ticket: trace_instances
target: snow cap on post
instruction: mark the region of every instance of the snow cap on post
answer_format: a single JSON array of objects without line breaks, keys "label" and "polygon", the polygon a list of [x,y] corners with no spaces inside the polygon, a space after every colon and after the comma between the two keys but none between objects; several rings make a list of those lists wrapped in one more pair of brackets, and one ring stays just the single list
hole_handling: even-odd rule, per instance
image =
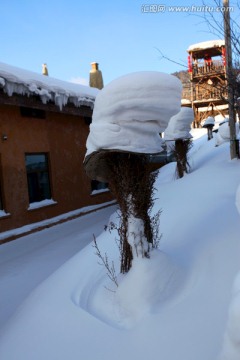
[{"label": "snow cap on post", "polygon": [[215,122],[215,121],[214,117],[208,116],[210,117],[206,118],[205,123],[204,121],[203,128],[205,128],[210,126],[214,126]]},{"label": "snow cap on post", "polygon": [[96,97],[89,137],[87,140],[87,155],[99,150],[104,149],[111,150],[111,149],[131,152],[151,154],[161,152],[161,148],[162,141],[159,134],[165,130],[171,117],[175,114],[179,112],[181,103],[181,94],[182,86],[180,80],[174,76],[160,72],[150,71],[132,73],[121,77],[113,81],[100,91]]},{"label": "snow cap on post", "polygon": [[175,115],[170,119],[169,124],[167,128],[164,133],[164,140],[189,139],[193,137],[190,133],[191,128],[191,124],[194,120],[194,116],[193,109],[191,108],[186,107],[182,107],[178,114]]}]

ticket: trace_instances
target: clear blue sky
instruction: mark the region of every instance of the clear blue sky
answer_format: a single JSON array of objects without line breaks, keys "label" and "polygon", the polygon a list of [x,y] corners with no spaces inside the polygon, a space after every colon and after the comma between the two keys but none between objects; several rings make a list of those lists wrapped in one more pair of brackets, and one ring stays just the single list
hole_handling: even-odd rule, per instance
[{"label": "clear blue sky", "polygon": [[[183,69],[179,66],[164,59],[160,59],[160,55],[156,48],[160,49],[167,56],[177,61],[187,63],[187,49],[189,45],[203,41],[215,39],[219,37],[210,33],[205,22],[201,17],[202,13],[198,11],[190,11],[170,12],[167,6],[202,6],[202,0],[183,0],[175,1],[163,0],[156,2],[148,0],[24,0],[0,0],[0,61],[12,65],[36,72],[41,72],[41,64],[47,62],[50,76],[68,81],[74,78],[84,79],[88,82],[90,67],[90,63],[94,61],[98,62],[103,75],[105,85],[117,77],[134,71],[147,70],[156,70],[169,73]],[[151,4],[166,5],[166,11],[162,12],[158,9],[156,13],[152,12]],[[214,0],[207,0],[208,4],[215,6]]]}]

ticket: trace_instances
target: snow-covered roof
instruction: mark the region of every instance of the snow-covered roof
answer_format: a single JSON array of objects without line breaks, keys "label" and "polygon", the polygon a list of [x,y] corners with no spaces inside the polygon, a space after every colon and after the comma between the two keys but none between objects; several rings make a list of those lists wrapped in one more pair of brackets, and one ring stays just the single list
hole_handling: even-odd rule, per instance
[{"label": "snow-covered roof", "polygon": [[17,94],[30,96],[33,95],[38,95],[44,104],[52,100],[62,111],[62,107],[70,103],[74,104],[74,106],[79,107],[83,105],[93,107],[96,96],[99,90],[97,89],[86,86],[60,80],[47,76],[22,69],[0,62],[0,86],[7,95],[11,97],[14,93]]},{"label": "snow-covered roof", "polygon": [[200,50],[209,49],[216,47],[220,47],[225,45],[225,41],[223,40],[209,40],[211,41],[206,41],[199,43],[188,46],[190,47],[187,50],[188,52]]}]

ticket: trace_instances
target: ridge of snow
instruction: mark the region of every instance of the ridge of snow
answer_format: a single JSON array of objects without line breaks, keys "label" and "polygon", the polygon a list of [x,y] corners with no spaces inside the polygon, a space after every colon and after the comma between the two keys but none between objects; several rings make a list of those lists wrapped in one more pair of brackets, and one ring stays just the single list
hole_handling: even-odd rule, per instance
[{"label": "ridge of snow", "polygon": [[[13,236],[17,236],[22,234],[27,233],[33,230],[43,227],[56,224],[61,221],[73,217],[78,216],[82,214],[94,211],[96,211],[102,207],[107,206],[109,206],[115,203],[115,201],[110,201],[108,202],[107,202],[95,205],[91,205],[74,210],[48,219],[33,223],[17,228],[3,232],[0,233],[0,240],[4,240],[5,239]],[[11,215],[3,211],[1,213],[0,211],[0,216],[4,216]]]}]

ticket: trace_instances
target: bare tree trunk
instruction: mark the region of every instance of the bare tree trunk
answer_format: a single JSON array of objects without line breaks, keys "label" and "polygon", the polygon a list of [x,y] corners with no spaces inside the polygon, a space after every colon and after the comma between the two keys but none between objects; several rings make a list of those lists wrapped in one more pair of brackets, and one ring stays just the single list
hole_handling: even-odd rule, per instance
[{"label": "bare tree trunk", "polygon": [[[154,184],[156,177],[156,173],[151,173],[147,165],[147,159],[145,155],[139,154],[116,152],[112,152],[105,155],[108,164],[108,168],[111,169],[111,175],[109,181],[110,188],[117,200],[121,211],[120,239],[121,249],[121,273],[127,273],[131,267],[135,249],[138,247],[137,254],[143,257],[149,257],[150,246],[153,242],[153,236],[149,212],[153,205],[153,198]],[[131,226],[135,220],[143,224],[143,233],[131,233]],[[133,238],[134,246],[130,239],[130,237]],[[141,254],[138,253],[141,246]],[[139,240],[141,244],[136,243]]]},{"label": "bare tree trunk", "polygon": [[179,178],[181,178],[185,175],[184,174],[189,172],[190,168],[188,161],[188,153],[191,147],[192,143],[191,144],[191,139],[184,139],[186,140],[181,139],[177,139],[175,142],[175,149],[174,153],[177,163],[177,174]]}]

